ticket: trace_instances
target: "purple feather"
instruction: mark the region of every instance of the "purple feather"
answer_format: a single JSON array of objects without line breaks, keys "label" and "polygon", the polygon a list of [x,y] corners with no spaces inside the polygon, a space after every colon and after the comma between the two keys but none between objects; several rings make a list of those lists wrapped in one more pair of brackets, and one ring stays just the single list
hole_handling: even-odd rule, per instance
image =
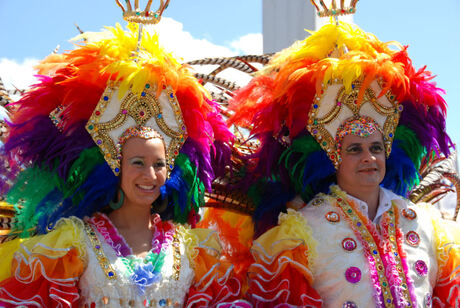
[{"label": "purple feather", "polygon": [[231,146],[228,144],[219,140],[215,140],[211,149],[211,157],[212,167],[214,171],[215,177],[222,177],[225,175],[226,167],[231,165],[231,155],[232,153]]},{"label": "purple feather", "polygon": [[200,143],[196,141],[189,137],[184,144],[180,152],[186,154],[192,163],[196,166],[197,174],[199,178],[203,183],[207,191],[211,191],[211,183],[214,178],[214,174],[211,163],[211,160],[209,156],[203,154],[209,152],[205,149],[202,149]]},{"label": "purple feather", "polygon": [[415,132],[421,144],[430,152],[434,149],[437,153],[438,149],[447,156],[450,152],[449,148],[454,145],[446,132],[445,121],[442,111],[435,107],[430,108],[428,112],[425,106],[415,104],[409,101],[402,102],[404,108],[401,115],[399,124],[406,126]]},{"label": "purple feather", "polygon": [[81,122],[76,124],[65,135],[59,131],[47,116],[42,115],[33,118],[26,122],[18,124],[10,124],[13,128],[18,130],[19,133],[15,134],[14,138],[10,138],[5,145],[5,151],[15,153],[20,157],[22,162],[30,162],[34,165],[41,165],[46,166],[51,170],[56,168],[55,163],[57,158],[59,161],[59,166],[57,166],[58,175],[65,179],[71,165],[84,149],[95,145],[84,127],[85,123]]}]

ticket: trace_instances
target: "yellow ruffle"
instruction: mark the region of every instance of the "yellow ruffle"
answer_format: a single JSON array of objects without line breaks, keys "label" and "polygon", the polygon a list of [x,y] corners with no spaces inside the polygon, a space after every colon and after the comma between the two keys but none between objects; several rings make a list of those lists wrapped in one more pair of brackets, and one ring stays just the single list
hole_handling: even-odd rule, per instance
[{"label": "yellow ruffle", "polygon": [[281,213],[279,217],[279,225],[271,229],[255,240],[252,250],[274,257],[286,250],[290,250],[304,243],[308,248],[307,258],[310,267],[316,257],[316,252],[317,242],[313,237],[311,228],[304,217],[298,212],[289,208],[286,213]]},{"label": "yellow ruffle", "polygon": [[435,244],[437,249],[437,257],[439,266],[438,279],[443,278],[449,280],[454,279],[454,275],[460,277],[460,225],[456,222],[448,220],[442,219],[439,211],[430,204],[420,203],[422,204],[417,204],[420,208],[428,212],[431,218],[434,229]]},{"label": "yellow ruffle", "polygon": [[86,251],[84,247],[83,235],[82,231],[83,225],[82,221],[76,218],[67,218],[59,220],[54,230],[44,235],[40,235],[25,239],[17,239],[4,243],[0,245],[0,254],[2,257],[2,261],[0,265],[0,282],[10,277],[12,273],[12,265],[15,254],[19,254],[21,259],[28,260],[30,255],[42,255],[54,259],[60,258],[67,254],[70,248],[76,248],[80,259],[86,265]]}]

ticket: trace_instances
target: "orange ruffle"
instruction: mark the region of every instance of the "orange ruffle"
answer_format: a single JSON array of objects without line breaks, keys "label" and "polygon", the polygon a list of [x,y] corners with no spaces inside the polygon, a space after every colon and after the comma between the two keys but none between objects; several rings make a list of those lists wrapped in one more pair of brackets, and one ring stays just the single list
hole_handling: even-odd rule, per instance
[{"label": "orange ruffle", "polygon": [[435,288],[433,290],[433,307],[459,307],[460,303],[460,227],[456,222],[446,221],[440,218],[432,220],[435,230],[437,249],[438,268],[438,277]]},{"label": "orange ruffle", "polygon": [[79,257],[78,249],[72,247],[63,257],[55,258],[37,254],[31,254],[26,258],[21,254],[13,261],[12,272],[12,276],[4,281],[0,282],[0,303],[7,307],[14,307],[18,305],[30,305],[34,304],[43,307],[77,307],[79,297],[77,285],[79,276],[83,271],[83,264]]},{"label": "orange ruffle", "polygon": [[256,263],[251,266],[248,273],[249,281],[249,285],[248,296],[253,304],[258,307],[273,307],[280,304],[287,304],[302,307],[321,307],[322,303],[321,299],[318,293],[312,288],[310,283],[312,276],[306,264],[308,249],[305,245],[301,245],[291,250],[286,250],[282,252],[276,257],[272,259],[264,255],[255,254]]},{"label": "orange ruffle", "polygon": [[194,260],[195,278],[195,282],[191,287],[189,291],[186,307],[188,308],[201,307],[211,307],[219,303],[236,301],[241,298],[241,281],[233,275],[233,268],[230,263],[220,262],[219,257],[210,254],[208,250],[203,248],[195,248],[199,251]]}]

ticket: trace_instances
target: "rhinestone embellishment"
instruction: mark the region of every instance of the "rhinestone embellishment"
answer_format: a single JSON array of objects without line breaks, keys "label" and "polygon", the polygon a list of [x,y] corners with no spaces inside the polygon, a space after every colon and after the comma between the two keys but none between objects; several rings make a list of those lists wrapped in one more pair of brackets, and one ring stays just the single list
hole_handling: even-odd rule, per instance
[{"label": "rhinestone embellishment", "polygon": [[340,217],[338,213],[333,211],[329,211],[331,212],[328,212],[325,216],[328,221],[332,223],[336,223],[340,221]]},{"label": "rhinestone embellishment", "polygon": [[430,308],[432,307],[432,295],[429,293],[428,293],[425,295],[424,302],[425,307]]},{"label": "rhinestone embellishment", "polygon": [[415,270],[418,275],[422,277],[426,276],[428,272],[428,268],[426,264],[423,260],[417,260],[414,265]]},{"label": "rhinestone embellishment", "polygon": [[346,301],[342,306],[342,308],[357,308],[358,306],[352,301]]},{"label": "rhinestone embellishment", "polygon": [[417,216],[416,212],[414,210],[410,209],[403,209],[402,212],[403,216],[408,219],[411,220],[415,219]]},{"label": "rhinestone embellishment", "polygon": [[359,268],[355,267],[350,267],[346,270],[345,274],[346,280],[349,282],[354,284],[360,281],[361,277],[361,271]]},{"label": "rhinestone embellishment", "polygon": [[419,245],[420,239],[419,234],[414,231],[409,231],[406,235],[406,242],[410,245],[414,247],[417,247]]},{"label": "rhinestone embellishment", "polygon": [[354,251],[352,250],[356,249],[357,245],[356,241],[352,238],[345,238],[344,240],[343,238],[342,245],[343,249],[347,251]]}]

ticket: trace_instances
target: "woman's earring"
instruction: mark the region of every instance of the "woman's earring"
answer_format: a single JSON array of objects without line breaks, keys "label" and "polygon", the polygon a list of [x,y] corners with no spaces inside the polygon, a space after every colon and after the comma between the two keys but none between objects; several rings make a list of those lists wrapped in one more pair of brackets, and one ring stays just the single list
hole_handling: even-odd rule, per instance
[{"label": "woman's earring", "polygon": [[124,194],[122,190],[120,188],[115,195],[115,197],[117,197],[119,193],[119,197],[117,202],[116,200],[115,203],[112,199],[109,203],[109,205],[111,209],[115,210],[119,209],[122,205],[124,200]]}]

